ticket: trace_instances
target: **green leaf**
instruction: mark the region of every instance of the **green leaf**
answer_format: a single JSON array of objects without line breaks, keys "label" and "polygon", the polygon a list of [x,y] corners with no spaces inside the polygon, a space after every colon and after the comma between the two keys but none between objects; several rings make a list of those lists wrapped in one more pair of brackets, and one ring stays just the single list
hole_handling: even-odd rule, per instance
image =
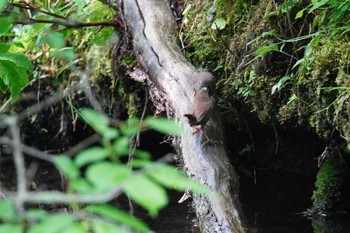
[{"label": "green leaf", "polygon": [[217,18],[219,19],[215,19],[211,26],[211,29],[216,30],[218,29],[221,30],[225,28],[227,24],[226,20],[222,18]]},{"label": "green leaf", "polygon": [[0,227],[0,232],[3,233],[22,233],[23,231],[22,226],[17,224],[16,225],[14,224],[1,224]]},{"label": "green leaf", "polygon": [[133,136],[137,134],[139,132],[140,128],[140,123],[139,119],[135,118],[129,118],[127,122],[127,123],[122,124],[120,125],[120,129],[123,134],[127,136]]},{"label": "green leaf", "polygon": [[213,192],[207,187],[197,182],[190,179],[184,175],[181,171],[176,169],[175,167],[165,164],[154,164],[147,168],[147,173],[150,177],[169,189],[174,189],[179,191],[183,191],[187,189],[188,189],[196,193],[213,194]]},{"label": "green leaf", "polygon": [[176,135],[180,135],[183,133],[183,129],[180,124],[179,124],[173,120],[172,120],[165,118],[159,118],[149,117],[145,119],[145,121],[146,125],[153,129],[157,131],[165,134]]},{"label": "green leaf", "polygon": [[155,217],[158,213],[160,209],[166,206],[168,202],[168,198],[165,189],[143,175],[136,175],[129,178],[125,184],[124,189],[131,199],[147,210],[152,217]]},{"label": "green leaf", "polygon": [[82,178],[80,178],[72,180],[70,184],[71,184],[72,188],[79,193],[84,194],[91,194],[96,192],[96,190],[91,183],[86,180]]},{"label": "green leaf", "polygon": [[89,232],[85,229],[85,226],[83,226],[83,223],[75,223],[77,222],[74,223],[69,225],[64,228],[65,229],[60,232],[56,232],[59,233],[85,233]]},{"label": "green leaf", "polygon": [[91,222],[91,227],[94,233],[129,233],[129,231],[126,231],[122,229],[118,226],[114,224],[106,222],[102,220],[97,219],[93,219]]},{"label": "green leaf", "polygon": [[69,215],[65,214],[50,214],[52,215],[48,215],[45,217],[38,223],[29,227],[27,233],[57,233],[66,232],[65,229],[69,229],[73,224],[74,222],[73,218]]},{"label": "green leaf", "polygon": [[[5,17],[6,18],[2,17],[0,19],[0,35],[7,33],[8,31],[11,27],[11,20],[10,22],[9,18]],[[0,2],[0,13],[1,11],[1,7],[3,3]]]},{"label": "green leaf", "polygon": [[58,32],[54,32],[50,31],[52,32],[47,32],[47,33],[44,40],[48,43],[51,48],[55,48],[60,49],[64,47],[65,45],[65,38],[63,34]]},{"label": "green leaf", "polygon": [[53,57],[61,59],[68,61],[72,61],[76,60],[76,55],[73,49],[74,48],[67,47],[54,51],[53,51],[49,54]]},{"label": "green leaf", "polygon": [[28,77],[24,70],[16,65],[15,63],[9,61],[1,60],[0,61],[0,80],[1,78],[2,82],[0,85],[1,86],[1,90],[5,89],[6,92],[7,88],[11,93],[11,97],[15,99],[16,98],[18,97],[22,87],[23,87],[29,82]]},{"label": "green leaf", "polygon": [[106,217],[123,224],[131,227],[137,230],[145,233],[149,232],[149,229],[146,224],[142,221],[121,210],[115,208],[110,205],[104,204],[94,204],[96,205],[91,205],[85,208],[85,210],[91,213]]},{"label": "green leaf", "polygon": [[88,44],[91,46],[92,45],[104,46],[108,45],[109,40],[113,34],[114,32],[113,28],[109,27],[107,28],[105,28],[98,32],[92,40],[90,40]]},{"label": "green leaf", "polygon": [[93,184],[96,189],[97,192],[103,192],[108,190],[119,185],[122,182],[127,179],[130,175],[130,169],[123,165],[115,164],[114,164],[110,162],[100,162],[102,163],[94,164],[90,165],[87,169],[86,174],[86,178]]},{"label": "green leaf", "polygon": [[7,200],[0,200],[0,220],[6,221],[10,221],[16,219],[17,217],[15,205],[11,202]]},{"label": "green leaf", "polygon": [[269,53],[275,51],[279,51],[277,44],[272,43],[266,46],[262,46],[258,48],[255,52],[255,55],[258,57],[263,57],[267,55]]},{"label": "green leaf", "polygon": [[3,53],[7,52],[9,50],[10,46],[10,44],[8,43],[4,43],[0,42],[0,54]]},{"label": "green leaf", "polygon": [[105,148],[101,147],[90,147],[92,148],[88,148],[77,154],[76,158],[75,159],[75,164],[79,167],[81,167],[87,164],[92,163],[103,160],[103,159],[107,158],[109,153],[108,152]]},{"label": "green leaf", "polygon": [[27,209],[26,215],[30,218],[35,219],[33,220],[40,219],[41,219],[47,216],[48,215],[47,212],[41,209],[29,209],[28,211]]},{"label": "green leaf", "polygon": [[65,176],[70,179],[76,179],[79,177],[79,173],[80,173],[78,168],[74,163],[72,159],[65,155],[59,155],[54,158],[54,162],[56,166],[63,174]]},{"label": "green leaf", "polygon": [[127,155],[129,154],[129,145],[130,141],[129,137],[124,136],[119,138],[113,143],[113,149],[114,151],[118,156]]},{"label": "green leaf", "polygon": [[298,19],[302,17],[304,12],[306,9],[301,9],[303,10],[298,11],[295,17],[295,19]]},{"label": "green leaf", "polygon": [[0,60],[3,61],[9,61],[13,63],[17,66],[22,68],[30,72],[33,71],[34,68],[31,62],[26,56],[22,54],[12,53],[0,53]]},{"label": "green leaf", "polygon": [[103,131],[107,129],[109,124],[109,122],[108,118],[100,113],[88,108],[85,108],[80,111],[80,115],[86,123],[90,125],[95,131],[101,134],[103,134]]},{"label": "green leaf", "polygon": [[8,0],[4,0],[0,1],[0,12],[3,11],[8,3]]}]

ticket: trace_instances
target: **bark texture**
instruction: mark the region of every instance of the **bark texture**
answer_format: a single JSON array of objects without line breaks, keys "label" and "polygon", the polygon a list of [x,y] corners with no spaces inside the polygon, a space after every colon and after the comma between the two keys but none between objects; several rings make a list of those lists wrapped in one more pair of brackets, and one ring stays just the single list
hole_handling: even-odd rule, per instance
[{"label": "bark texture", "polygon": [[203,131],[216,142],[203,144],[206,140],[202,132],[192,135],[193,131],[184,115],[189,111],[193,99],[196,71],[194,67],[186,60],[177,44],[177,32],[176,25],[167,0],[124,0],[119,3],[128,31],[131,35],[135,53],[139,62],[144,70],[148,75],[152,96],[157,96],[152,100],[156,106],[162,105],[170,118],[174,118],[185,126],[185,133],[174,141],[174,145],[178,153],[183,157],[185,170],[189,176],[207,185],[223,197],[219,200],[199,195],[193,195],[193,201],[201,232],[205,233],[224,232],[247,232],[243,223],[241,211],[237,198],[238,190],[238,178],[225,153],[220,118],[216,110]]}]

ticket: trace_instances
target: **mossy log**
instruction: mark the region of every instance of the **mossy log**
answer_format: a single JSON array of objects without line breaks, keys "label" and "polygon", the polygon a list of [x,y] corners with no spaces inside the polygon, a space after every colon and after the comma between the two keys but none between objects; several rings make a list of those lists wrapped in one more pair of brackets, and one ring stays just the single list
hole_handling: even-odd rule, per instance
[{"label": "mossy log", "polygon": [[223,197],[219,200],[201,195],[193,195],[193,202],[201,232],[212,233],[216,232],[235,233],[247,231],[243,223],[241,211],[238,201],[238,178],[230,162],[224,149],[221,122],[216,110],[203,131],[214,141],[203,144],[206,140],[202,132],[192,135],[193,131],[184,115],[190,109],[194,93],[194,79],[197,73],[196,69],[185,59],[177,43],[177,31],[175,21],[171,12],[169,0],[134,0],[132,1],[121,1],[119,7],[125,21],[128,32],[132,38],[134,53],[143,69],[148,75],[146,82],[149,84],[152,100],[155,106],[166,111],[168,117],[176,119],[186,128],[182,136],[175,139],[173,143],[178,153],[182,156],[186,173],[191,177],[206,185],[217,192]]}]

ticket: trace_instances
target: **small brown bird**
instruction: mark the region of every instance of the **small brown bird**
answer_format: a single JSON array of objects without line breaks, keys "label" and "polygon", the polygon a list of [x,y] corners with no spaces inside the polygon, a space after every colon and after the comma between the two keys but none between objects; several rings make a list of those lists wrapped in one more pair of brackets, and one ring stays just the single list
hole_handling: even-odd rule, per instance
[{"label": "small brown bird", "polygon": [[208,90],[209,96],[212,96],[214,93],[215,86],[216,80],[214,76],[210,73],[205,71],[202,71],[198,73],[194,79],[194,89],[197,90],[198,90],[204,87],[206,87],[210,90]]},{"label": "small brown bird", "polygon": [[188,114],[183,115],[188,118],[190,126],[194,128],[195,130],[193,134],[204,128],[205,124],[207,123],[211,116],[212,115],[214,102],[210,95],[209,94],[209,88],[205,86],[196,91],[195,91],[193,103],[191,108]]}]

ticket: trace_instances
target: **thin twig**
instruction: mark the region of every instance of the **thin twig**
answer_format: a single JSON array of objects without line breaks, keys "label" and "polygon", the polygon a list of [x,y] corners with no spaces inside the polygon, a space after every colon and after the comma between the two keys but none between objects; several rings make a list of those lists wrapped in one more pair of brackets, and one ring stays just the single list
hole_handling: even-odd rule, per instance
[{"label": "thin twig", "polygon": [[26,20],[14,20],[15,25],[16,24],[29,25],[39,23],[45,23],[59,25],[65,26],[67,28],[75,28],[92,27],[96,27],[101,26],[106,27],[106,26],[110,27],[114,27],[117,25],[113,22],[102,21],[98,22],[81,22],[70,20],[68,19],[67,21],[61,20],[52,20],[40,19],[36,19],[28,17]]},{"label": "thin twig", "polygon": [[[27,154],[33,157],[46,161],[53,163],[53,161],[54,155],[49,154],[28,146],[24,144],[20,144],[20,147],[18,148],[22,148],[22,151]],[[0,144],[5,144],[9,145],[14,149],[19,146],[18,145],[14,143],[14,141],[6,137],[0,137]]]},{"label": "thin twig", "polygon": [[18,212],[20,216],[23,216],[24,212],[23,211],[23,205],[25,201],[27,193],[26,185],[27,183],[26,179],[26,175],[25,164],[21,148],[21,143],[19,129],[17,125],[18,124],[18,120],[16,116],[11,116],[6,118],[5,117],[5,122],[8,126],[13,139],[13,146],[14,154],[13,152],[15,166],[16,170],[17,180],[17,193],[16,197],[15,202],[17,209]]}]

